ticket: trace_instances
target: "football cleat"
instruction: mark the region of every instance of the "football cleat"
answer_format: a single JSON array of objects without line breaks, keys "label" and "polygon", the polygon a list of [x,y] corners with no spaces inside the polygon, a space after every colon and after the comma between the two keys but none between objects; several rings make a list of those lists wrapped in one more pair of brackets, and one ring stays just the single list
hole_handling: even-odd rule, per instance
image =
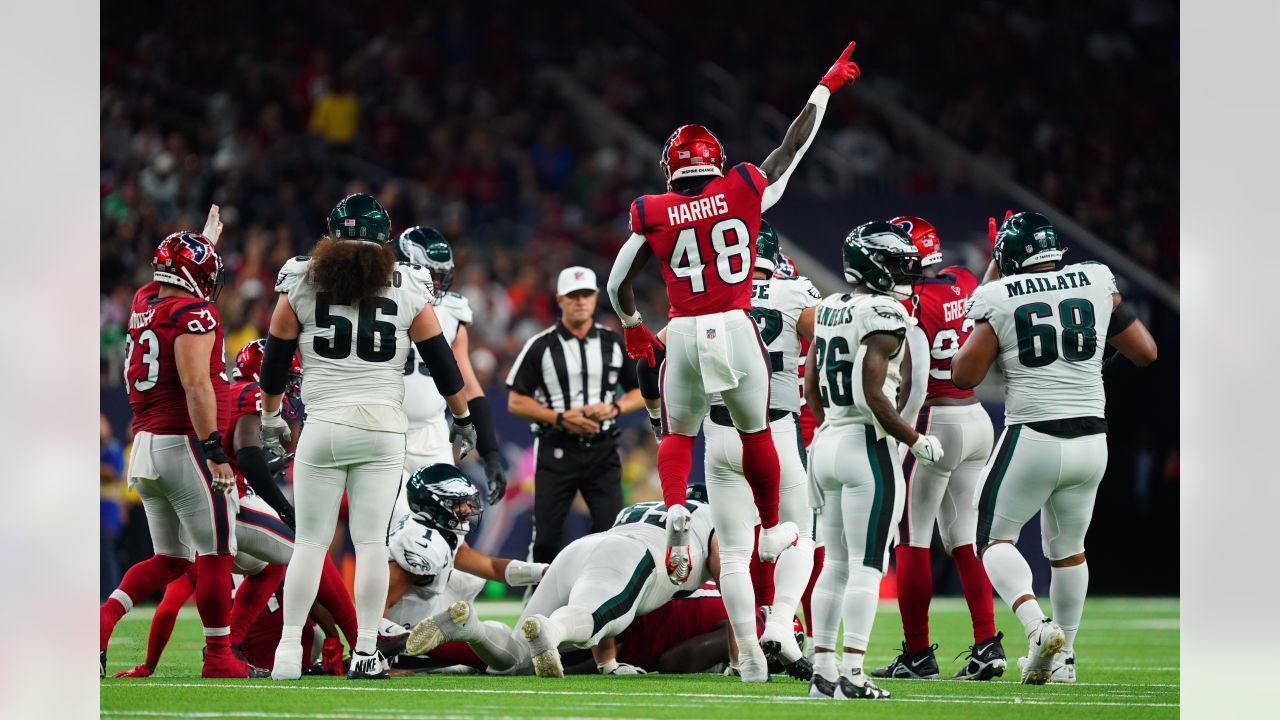
[{"label": "football cleat", "polygon": [[145,662],[129,670],[116,673],[111,677],[116,678],[141,678],[150,677],[153,673],[153,668],[149,667]]},{"label": "football cleat", "polygon": [[750,649],[739,648],[739,659],[738,672],[743,682],[752,683],[759,683],[768,682],[770,678],[765,655],[758,645],[753,645]]},{"label": "football cleat", "polygon": [[1004,634],[998,632],[995,636],[969,647],[968,662],[953,676],[953,680],[988,680],[1002,675],[1007,667],[1007,660],[1001,642]]},{"label": "football cleat", "polygon": [[684,505],[676,505],[668,508],[667,521],[667,550],[665,558],[665,566],[668,578],[675,585],[680,585],[687,581],[691,573],[691,551],[689,538],[690,512]]},{"label": "football cleat", "polygon": [[[1049,683],[1071,684],[1076,682],[1074,650],[1056,653],[1052,662]],[[1028,663],[1028,658],[1020,657],[1017,662],[1019,669],[1024,670]]]},{"label": "football cleat", "polygon": [[402,654],[406,654],[407,649],[406,645],[409,634],[406,633],[398,635],[387,635],[379,634],[377,640],[376,649],[383,654],[384,657],[393,660],[398,656]]},{"label": "football cleat", "polygon": [[445,610],[421,621],[410,631],[404,650],[410,655],[422,655],[457,637],[460,628],[472,615],[471,604],[464,600],[459,600],[451,605]]},{"label": "football cleat", "polygon": [[809,692],[809,698],[815,698],[835,699],[836,683],[820,675],[815,672],[812,676]]},{"label": "football cleat", "polygon": [[758,555],[761,562],[774,563],[783,551],[797,544],[799,537],[798,527],[792,522],[782,522],[772,527],[760,531],[758,543]]},{"label": "football cleat", "polygon": [[255,667],[237,658],[229,652],[207,654],[202,664],[201,678],[244,678],[265,677],[265,670]]},{"label": "football cleat", "polygon": [[547,636],[546,630],[547,618],[539,615],[534,615],[525,619],[521,627],[522,632],[529,643],[535,672],[538,677],[564,677],[564,670],[558,650],[558,643],[552,643]]},{"label": "football cleat", "polygon": [[839,699],[889,699],[892,693],[879,687],[872,682],[859,669],[854,671],[848,676],[841,676],[836,684],[834,698]]},{"label": "football cleat", "polygon": [[878,678],[909,679],[937,679],[941,676],[934,652],[938,647],[937,643],[923,650],[915,653],[908,652],[904,641],[901,647],[902,651],[893,662],[886,666],[872,670],[871,675]]},{"label": "football cleat", "polygon": [[302,648],[300,643],[292,642],[293,643],[281,644],[277,648],[270,677],[274,680],[299,680],[302,675]]},{"label": "football cleat", "polygon": [[790,676],[800,680],[810,680],[813,673],[812,663],[806,659],[797,639],[797,635],[794,629],[795,620],[793,617],[793,629],[787,629],[779,622],[768,621],[760,638],[761,647],[770,660],[771,670],[774,663]]},{"label": "football cleat", "polygon": [[1045,619],[1028,635],[1028,645],[1027,662],[1021,669],[1021,684],[1044,685],[1050,680],[1054,655],[1065,645],[1065,636],[1061,628],[1050,619]]},{"label": "football cleat", "polygon": [[100,678],[106,678],[106,651],[100,651]]},{"label": "football cleat", "polygon": [[348,680],[389,679],[389,666],[384,656],[375,650],[372,654],[367,653],[355,652],[350,659],[350,665],[346,675]]}]

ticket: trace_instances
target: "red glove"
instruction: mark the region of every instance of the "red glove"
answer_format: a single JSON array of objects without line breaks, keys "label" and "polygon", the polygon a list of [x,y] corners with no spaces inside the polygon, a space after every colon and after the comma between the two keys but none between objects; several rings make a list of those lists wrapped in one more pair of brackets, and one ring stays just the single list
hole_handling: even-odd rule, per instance
[{"label": "red glove", "polygon": [[130,670],[116,673],[111,677],[116,678],[144,678],[153,675],[153,668],[149,667],[145,662]]},{"label": "red glove", "polygon": [[[997,228],[997,224],[994,217],[989,217],[988,228],[988,235],[990,244],[993,250],[996,243]],[[1013,214],[1011,210],[1007,210],[1003,220],[1007,221]]]},{"label": "red glove", "polygon": [[847,83],[851,83],[860,76],[860,70],[857,64],[848,59],[856,45],[856,41],[851,43],[821,79],[820,84],[828,88],[833,94]]},{"label": "red glove", "polygon": [[626,348],[629,357],[637,360],[643,358],[647,359],[651,366],[656,366],[656,362],[653,349],[659,342],[656,336],[642,323],[632,327],[627,327],[623,329]]},{"label": "red glove", "polygon": [[345,674],[343,663],[343,657],[344,647],[341,640],[336,637],[328,637],[323,641],[321,657],[322,668],[328,674],[340,676]]}]

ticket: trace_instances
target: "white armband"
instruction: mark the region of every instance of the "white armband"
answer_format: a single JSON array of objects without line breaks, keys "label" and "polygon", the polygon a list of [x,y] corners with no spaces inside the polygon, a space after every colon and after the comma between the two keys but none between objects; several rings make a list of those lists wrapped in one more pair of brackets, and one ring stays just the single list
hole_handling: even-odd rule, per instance
[{"label": "white armband", "polygon": [[826,86],[819,84],[814,90],[809,98],[808,103],[812,104],[825,109],[831,94],[830,90]]},{"label": "white armband", "polygon": [[549,565],[542,563],[532,563],[516,560],[511,560],[504,573],[504,578],[507,584],[512,587],[519,587],[535,585],[539,583]]}]

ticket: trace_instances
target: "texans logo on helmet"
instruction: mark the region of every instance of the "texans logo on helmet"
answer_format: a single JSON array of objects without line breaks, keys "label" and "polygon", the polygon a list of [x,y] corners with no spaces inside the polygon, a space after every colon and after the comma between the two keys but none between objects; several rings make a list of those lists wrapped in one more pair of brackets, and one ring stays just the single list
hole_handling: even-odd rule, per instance
[{"label": "texans logo on helmet", "polygon": [[180,237],[180,242],[191,251],[192,259],[197,263],[202,263],[206,257],[208,252],[208,248],[206,244],[202,242],[195,235],[189,234],[185,234]]}]

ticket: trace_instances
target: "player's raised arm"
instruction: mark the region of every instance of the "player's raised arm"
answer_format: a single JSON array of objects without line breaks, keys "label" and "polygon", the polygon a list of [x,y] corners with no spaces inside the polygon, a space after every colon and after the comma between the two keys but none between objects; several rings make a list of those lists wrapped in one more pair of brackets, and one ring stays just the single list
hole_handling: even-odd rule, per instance
[{"label": "player's raised arm", "polygon": [[807,104],[790,126],[780,146],[768,155],[760,168],[767,178],[767,186],[763,192],[761,210],[767,210],[780,199],[794,169],[816,136],[830,96],[846,84],[855,81],[860,75],[860,68],[849,58],[857,43],[852,41],[823,77],[811,95]]}]

